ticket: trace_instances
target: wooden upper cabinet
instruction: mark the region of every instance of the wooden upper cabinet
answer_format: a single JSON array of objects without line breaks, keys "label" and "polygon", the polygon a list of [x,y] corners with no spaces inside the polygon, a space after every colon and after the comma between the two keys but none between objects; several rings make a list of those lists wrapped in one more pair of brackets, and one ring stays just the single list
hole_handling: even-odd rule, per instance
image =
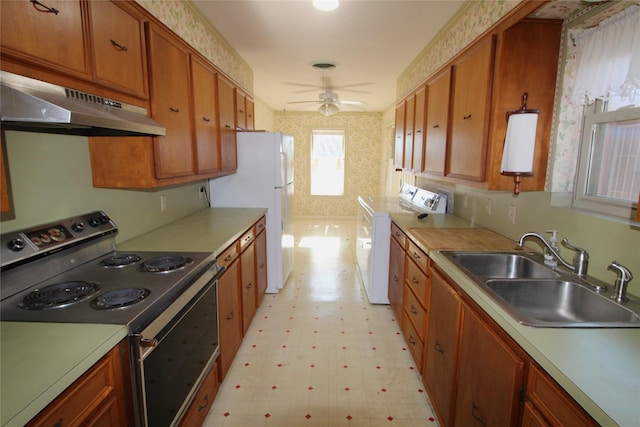
[{"label": "wooden upper cabinet", "polygon": [[192,55],[191,58],[191,71],[193,91],[195,142],[196,149],[197,165],[196,169],[197,173],[215,172],[220,170],[219,136],[218,119],[216,100],[217,95],[216,86],[217,74],[209,66]]},{"label": "wooden upper cabinet", "polygon": [[450,143],[447,161],[446,175],[473,181],[483,181],[485,177],[485,167],[491,87],[493,71],[495,37],[488,37],[454,63],[453,92],[451,115]]},{"label": "wooden upper cabinet", "polygon": [[562,20],[540,20],[536,19],[522,21],[498,33],[496,57],[495,78],[493,86],[490,141],[489,152],[487,156],[487,188],[491,190],[503,190],[512,191],[514,186],[513,177],[502,176],[500,172],[507,122],[505,116],[507,111],[521,109],[523,93],[528,93],[528,108],[539,109],[532,177],[523,177],[520,187],[521,191],[539,191],[544,190],[549,152],[554,106],[556,77],[558,67]]},{"label": "wooden upper cabinet", "polygon": [[457,396],[455,406],[455,426],[466,426],[486,425],[491,426],[513,426],[517,424],[519,416],[519,393],[524,383],[524,362],[480,317],[463,304],[462,326],[459,358]]},{"label": "wooden upper cabinet", "polygon": [[396,105],[395,118],[395,129],[394,152],[394,166],[397,168],[402,168],[404,159],[404,149],[405,129],[405,125],[406,109],[404,101]]},{"label": "wooden upper cabinet", "polygon": [[255,109],[254,100],[251,98],[247,96],[245,100],[246,104],[246,129],[249,130],[255,130]]},{"label": "wooden upper cabinet", "polygon": [[411,170],[418,173],[423,172],[424,158],[425,129],[427,88],[424,86],[417,90],[414,96],[414,101],[415,105],[414,110],[413,133],[413,152],[412,157]]},{"label": "wooden upper cabinet", "polygon": [[247,129],[246,104],[246,96],[243,92],[236,88],[235,92],[236,114],[236,128],[243,130]]},{"label": "wooden upper cabinet", "polygon": [[235,89],[233,84],[219,73],[217,78],[218,102],[218,108],[220,132],[220,158],[222,171],[233,171],[237,169],[237,154],[235,120],[236,109],[235,104]]},{"label": "wooden upper cabinet", "polygon": [[192,144],[191,129],[190,80],[189,53],[181,45],[175,37],[152,24],[148,24],[147,29],[151,70],[150,77],[152,106],[151,110],[153,118],[166,127],[166,136],[154,137],[154,144],[156,175],[158,179],[190,175],[194,174],[194,152]]},{"label": "wooden upper cabinet", "polygon": [[77,0],[44,0],[38,3],[25,0],[21,1],[0,1],[0,8],[1,23],[0,28],[0,43],[2,47],[2,56],[7,56],[36,65],[86,79],[90,78],[89,63],[89,49],[88,36],[83,25],[83,17],[86,12],[84,4]]},{"label": "wooden upper cabinet", "polygon": [[415,103],[415,98],[413,95],[405,100],[405,124],[404,128],[405,132],[404,141],[404,150],[403,168],[406,170],[411,170],[412,164],[414,134]]},{"label": "wooden upper cabinet", "polygon": [[444,72],[437,76],[428,85],[427,111],[425,129],[426,135],[424,153],[424,172],[441,176],[445,174],[445,164],[446,158],[450,92],[451,82],[451,71],[448,67]]},{"label": "wooden upper cabinet", "polygon": [[144,27],[141,18],[130,13],[131,6],[125,2],[99,1],[88,2],[93,51],[93,61],[94,79],[97,83],[117,89],[142,98],[148,98],[147,68],[144,40]]}]

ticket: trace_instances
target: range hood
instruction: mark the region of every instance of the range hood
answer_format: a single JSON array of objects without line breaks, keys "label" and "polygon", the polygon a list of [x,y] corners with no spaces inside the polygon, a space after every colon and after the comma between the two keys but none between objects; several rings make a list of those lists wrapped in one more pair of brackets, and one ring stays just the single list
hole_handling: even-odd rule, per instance
[{"label": "range hood", "polygon": [[37,132],[91,136],[164,136],[167,130],[148,116],[146,109],[136,106],[21,76],[0,70],[1,93],[0,98],[0,118],[3,129]]}]

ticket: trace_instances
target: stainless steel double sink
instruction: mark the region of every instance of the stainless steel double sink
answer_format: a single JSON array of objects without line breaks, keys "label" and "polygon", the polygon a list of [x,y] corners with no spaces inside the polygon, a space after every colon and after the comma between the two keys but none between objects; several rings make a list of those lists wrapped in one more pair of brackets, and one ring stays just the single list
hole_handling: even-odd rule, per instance
[{"label": "stainless steel double sink", "polygon": [[593,279],[578,277],[567,272],[544,265],[542,255],[520,251],[508,252],[478,252],[445,251],[441,253],[463,271],[515,319],[522,324],[535,327],[592,328],[640,328],[640,302],[631,295],[628,303],[620,304],[609,297],[611,291],[597,292],[595,287],[603,285]]}]

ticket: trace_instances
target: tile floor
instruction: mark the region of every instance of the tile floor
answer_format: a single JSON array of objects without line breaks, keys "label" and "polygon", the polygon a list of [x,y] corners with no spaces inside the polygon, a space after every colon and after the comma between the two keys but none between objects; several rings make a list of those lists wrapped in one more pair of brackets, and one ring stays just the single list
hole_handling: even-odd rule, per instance
[{"label": "tile floor", "polygon": [[356,426],[360,427],[395,426],[438,426],[417,370],[389,306],[368,304],[355,262],[356,220],[303,220],[295,221],[295,262],[291,278],[278,294],[267,294],[256,314],[205,422],[205,427],[232,426]]}]

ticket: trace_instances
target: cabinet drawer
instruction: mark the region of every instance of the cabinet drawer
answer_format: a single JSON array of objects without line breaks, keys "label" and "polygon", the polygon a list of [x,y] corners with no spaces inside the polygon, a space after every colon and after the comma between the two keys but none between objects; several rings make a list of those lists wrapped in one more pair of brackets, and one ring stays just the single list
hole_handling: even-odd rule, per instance
[{"label": "cabinet drawer", "polygon": [[413,291],[418,299],[425,307],[428,306],[428,301],[430,285],[430,277],[425,274],[423,270],[419,268],[417,264],[411,260],[412,256],[407,253],[406,270],[406,274],[405,279],[407,284]]},{"label": "cabinet drawer", "polygon": [[403,249],[406,249],[407,238],[406,236],[395,223],[391,222],[391,234],[393,238],[395,238]]},{"label": "cabinet drawer", "polygon": [[242,236],[239,240],[240,244],[240,250],[241,252],[245,250],[255,239],[255,235],[253,227],[251,229],[244,234]]},{"label": "cabinet drawer", "polygon": [[424,273],[428,275],[429,273],[429,267],[430,258],[414,243],[409,239],[407,253],[409,257],[413,260]]},{"label": "cabinet drawer", "polygon": [[593,426],[597,425],[564,391],[539,368],[535,365],[531,363],[528,377],[527,386],[527,397],[548,422],[553,426]]},{"label": "cabinet drawer", "polygon": [[226,249],[218,256],[216,260],[219,265],[226,268],[238,257],[239,253],[238,243],[236,242],[230,246]]},{"label": "cabinet drawer", "polygon": [[406,311],[403,315],[404,317],[404,325],[403,334],[405,338],[407,345],[411,352],[419,372],[422,372],[423,362],[423,356],[424,344],[412,324],[409,320]]},{"label": "cabinet drawer", "polygon": [[404,307],[407,316],[411,321],[420,339],[424,341],[425,337],[427,313],[410,287],[406,291],[406,295]]},{"label": "cabinet drawer", "polygon": [[218,364],[219,363],[215,362],[204,380],[180,423],[180,427],[198,426],[202,425],[215,399],[219,389]]},{"label": "cabinet drawer", "polygon": [[266,229],[266,217],[263,216],[260,220],[258,220],[254,227],[255,229],[254,233],[256,236],[262,231],[265,229]]}]

